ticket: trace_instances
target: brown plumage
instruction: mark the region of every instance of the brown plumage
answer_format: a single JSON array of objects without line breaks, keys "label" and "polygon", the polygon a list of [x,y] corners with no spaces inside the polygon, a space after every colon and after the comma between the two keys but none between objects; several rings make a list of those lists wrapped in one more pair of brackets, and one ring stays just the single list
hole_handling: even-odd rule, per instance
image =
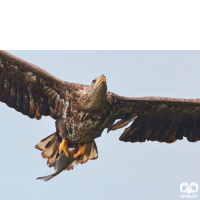
[{"label": "brown plumage", "polygon": [[[132,98],[123,97],[107,91],[107,85],[104,74],[93,80],[90,86],[62,81],[36,66],[20,59],[4,51],[0,51],[0,101],[5,103],[10,107],[27,116],[39,120],[43,116],[49,116],[56,120],[56,132],[44,139],[36,145],[36,148],[42,151],[42,157],[48,159],[47,163],[50,167],[58,156],[58,148],[63,139],[69,140],[69,146],[77,146],[78,143],[84,143],[88,145],[83,159],[75,161],[75,163],[85,163],[89,159],[96,159],[98,156],[97,148],[94,139],[101,136],[104,129],[108,127],[108,131],[115,130],[121,128],[131,123],[131,124],[122,134],[119,139],[125,142],[144,142],[148,140],[170,143],[180,140],[186,137],[188,141],[193,142],[200,140],[200,99],[182,99],[154,97]],[[74,163],[67,168],[72,170]],[[120,121],[115,123],[116,119]]]}]

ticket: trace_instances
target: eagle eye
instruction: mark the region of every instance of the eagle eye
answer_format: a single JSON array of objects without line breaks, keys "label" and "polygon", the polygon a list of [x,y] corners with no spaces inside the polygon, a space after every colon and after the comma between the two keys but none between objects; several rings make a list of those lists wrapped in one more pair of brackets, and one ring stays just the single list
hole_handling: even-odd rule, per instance
[{"label": "eagle eye", "polygon": [[95,78],[92,82],[94,85],[96,82]]}]

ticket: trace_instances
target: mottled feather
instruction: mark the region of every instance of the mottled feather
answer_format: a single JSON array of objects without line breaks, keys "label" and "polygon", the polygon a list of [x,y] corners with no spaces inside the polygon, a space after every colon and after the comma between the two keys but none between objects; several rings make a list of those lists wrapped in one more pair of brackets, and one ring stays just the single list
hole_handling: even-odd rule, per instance
[{"label": "mottled feather", "polygon": [[85,163],[89,160],[97,159],[98,155],[96,144],[94,139],[100,137],[104,129],[108,127],[108,132],[130,125],[124,131],[119,139],[125,142],[137,142],[154,141],[170,143],[180,140],[186,137],[189,142],[195,142],[200,140],[200,99],[181,99],[173,98],[151,97],[133,98],[123,97],[107,91],[107,86],[106,79],[104,75],[94,79],[90,85],[85,85],[66,82],[55,77],[38,67],[14,56],[4,51],[0,51],[0,101],[19,112],[32,118],[41,119],[42,116],[49,116],[56,120],[56,132],[42,140],[35,147],[42,151],[42,157],[47,159],[47,163],[50,167],[58,157],[58,148],[63,138],[68,140],[71,146],[77,147],[77,143],[85,143],[89,144],[85,154],[82,159],[74,161],[67,169],[73,169],[74,164]]}]

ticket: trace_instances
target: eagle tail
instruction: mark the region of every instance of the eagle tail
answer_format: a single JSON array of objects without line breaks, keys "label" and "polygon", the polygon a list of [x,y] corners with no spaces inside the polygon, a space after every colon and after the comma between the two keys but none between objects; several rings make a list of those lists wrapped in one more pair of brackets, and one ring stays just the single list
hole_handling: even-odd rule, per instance
[{"label": "eagle tail", "polygon": [[[41,156],[46,159],[47,159],[47,164],[49,167],[53,166],[54,161],[58,158],[59,154],[59,146],[62,141],[62,139],[59,134],[58,132],[54,132],[54,133],[43,139],[35,146],[35,148],[42,151]],[[91,143],[91,144],[88,149],[87,149],[83,159],[74,161],[72,164],[67,167],[67,170],[71,170],[74,168],[74,164],[83,164],[87,162],[89,160],[93,160],[98,158],[98,152],[96,144],[94,140]]]},{"label": "eagle tail", "polygon": [[61,143],[62,139],[59,134],[59,133],[56,132],[43,139],[35,146],[35,148],[42,151],[41,156],[46,159],[49,159],[47,160],[47,164],[50,168],[54,162],[59,155],[58,151],[60,143]]}]

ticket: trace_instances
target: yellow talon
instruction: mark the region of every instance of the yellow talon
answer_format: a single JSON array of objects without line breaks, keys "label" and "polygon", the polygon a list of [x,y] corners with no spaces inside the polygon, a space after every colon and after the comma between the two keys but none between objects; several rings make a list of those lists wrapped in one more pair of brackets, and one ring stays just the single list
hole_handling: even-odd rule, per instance
[{"label": "yellow talon", "polygon": [[63,151],[65,153],[66,157],[69,157],[68,147],[67,142],[65,139],[63,139],[59,147],[59,153],[60,155]]},{"label": "yellow talon", "polygon": [[81,145],[79,142],[78,145],[79,149],[77,153],[73,155],[75,156],[72,157],[76,158],[80,156],[81,156],[80,159],[81,161],[86,153],[86,149],[88,145],[87,144]]}]

